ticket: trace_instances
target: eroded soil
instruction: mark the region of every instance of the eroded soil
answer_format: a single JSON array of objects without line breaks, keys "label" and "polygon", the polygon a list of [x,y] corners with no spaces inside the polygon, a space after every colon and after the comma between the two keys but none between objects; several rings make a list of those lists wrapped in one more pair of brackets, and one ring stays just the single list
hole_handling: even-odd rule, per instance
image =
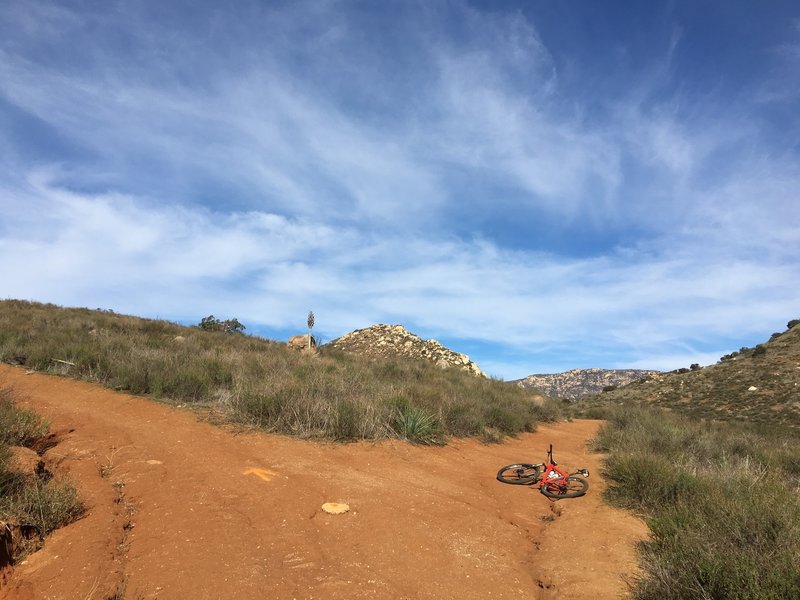
[{"label": "eroded soil", "polygon": [[[0,384],[13,386],[25,404],[49,419],[59,442],[44,453],[49,467],[74,481],[89,510],[83,519],[53,534],[42,549],[16,566],[0,590],[0,600],[93,599],[215,599],[219,598],[332,599],[383,598],[401,599],[618,598],[626,593],[625,579],[636,574],[635,543],[648,534],[644,523],[601,502],[600,457],[585,448],[600,423],[588,420],[545,427],[497,446],[471,440],[454,441],[444,448],[419,447],[400,442],[340,444],[311,442],[260,433],[237,434],[197,420],[194,413],[76,381],[0,366]],[[516,461],[540,462],[550,442],[561,465],[590,469],[590,492],[581,498],[552,503],[534,488],[502,484],[494,479],[498,467]],[[347,503],[350,512],[331,516],[320,509],[324,502]]]}]

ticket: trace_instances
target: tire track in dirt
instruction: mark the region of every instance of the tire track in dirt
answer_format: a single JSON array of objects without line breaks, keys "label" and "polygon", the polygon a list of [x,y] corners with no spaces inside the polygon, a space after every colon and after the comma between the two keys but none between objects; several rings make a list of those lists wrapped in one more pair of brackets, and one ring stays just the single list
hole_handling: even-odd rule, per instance
[{"label": "tire track in dirt", "polygon": [[[193,413],[81,382],[0,366],[0,385],[12,385],[27,404],[49,419],[62,440],[44,456],[75,482],[89,509],[85,518],[51,535],[44,548],[16,568],[0,595],[1,600],[58,599],[104,599],[125,588],[128,598],[158,599],[274,598],[281,599],[407,598],[412,599],[563,598],[618,598],[627,590],[623,578],[636,573],[634,544],[648,533],[642,521],[601,503],[600,456],[587,452],[586,443],[600,423],[584,421],[547,426],[499,445],[484,445],[474,440],[456,440],[442,448],[419,447],[396,441],[346,444],[319,443],[260,433],[236,434],[197,420]],[[552,503],[532,488],[497,483],[494,475],[500,466],[516,461],[541,462],[549,442],[562,465],[591,469],[590,489],[586,497]],[[347,502],[351,512],[330,516],[319,509],[327,501]]]}]

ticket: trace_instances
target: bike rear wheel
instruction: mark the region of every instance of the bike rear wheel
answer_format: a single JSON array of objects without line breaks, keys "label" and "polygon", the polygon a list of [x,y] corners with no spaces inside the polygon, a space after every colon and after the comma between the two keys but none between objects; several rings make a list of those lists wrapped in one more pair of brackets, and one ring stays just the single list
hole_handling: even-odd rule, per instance
[{"label": "bike rear wheel", "polygon": [[533,483],[537,481],[541,475],[543,469],[541,465],[527,464],[524,463],[520,464],[514,464],[506,466],[500,469],[497,474],[497,479],[501,482],[520,485]]},{"label": "bike rear wheel", "polygon": [[581,496],[587,492],[589,485],[585,479],[575,476],[570,476],[565,479],[561,479],[551,482],[544,483],[541,488],[541,492],[546,496],[552,498],[573,498]]}]

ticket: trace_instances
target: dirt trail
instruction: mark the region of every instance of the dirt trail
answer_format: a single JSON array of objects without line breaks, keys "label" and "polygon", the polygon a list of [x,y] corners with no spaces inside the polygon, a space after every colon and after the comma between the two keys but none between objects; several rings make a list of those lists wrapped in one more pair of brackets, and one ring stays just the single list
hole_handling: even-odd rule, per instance
[{"label": "dirt trail", "polygon": [[[198,421],[193,413],[79,382],[0,365],[0,385],[11,385],[28,405],[49,419],[61,442],[45,454],[46,460],[73,479],[88,507],[87,517],[51,535],[44,548],[17,566],[0,594],[0,600],[104,600],[125,589],[127,599],[211,599],[224,598],[327,599],[390,598],[394,599],[585,598],[618,598],[626,592],[624,577],[635,573],[634,543],[647,534],[642,522],[601,502],[600,456],[589,453],[585,445],[600,423],[587,421],[547,426],[500,445],[485,445],[472,440],[456,441],[443,448],[416,447],[400,442],[338,444],[316,443],[267,434],[236,434]],[[499,466],[516,461],[541,461],[547,443],[553,443],[558,461],[569,467],[585,467],[592,471],[590,492],[582,498],[552,503],[531,487],[500,484],[494,477]],[[328,516],[320,506],[329,501],[348,503],[351,512]]]}]

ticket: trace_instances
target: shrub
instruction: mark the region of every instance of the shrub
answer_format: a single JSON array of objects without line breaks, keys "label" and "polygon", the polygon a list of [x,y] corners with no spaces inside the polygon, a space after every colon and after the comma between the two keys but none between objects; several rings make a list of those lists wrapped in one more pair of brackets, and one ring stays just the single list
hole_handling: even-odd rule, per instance
[{"label": "shrub", "polygon": [[0,393],[0,446],[27,446],[45,434],[48,428],[47,423],[43,421],[41,417],[32,411],[18,409],[13,400],[13,392],[7,388],[1,388]]},{"label": "shrub", "polygon": [[224,320],[220,320],[211,315],[202,318],[198,326],[200,328],[206,331],[217,331],[229,334],[236,333],[242,333],[246,327],[235,318]]},{"label": "shrub", "polygon": [[412,407],[398,413],[395,422],[395,429],[400,437],[415,443],[426,444],[441,444],[444,440],[440,424],[436,418],[422,409]]},{"label": "shrub", "polygon": [[333,424],[332,433],[335,439],[340,440],[351,440],[363,437],[360,433],[361,411],[359,405],[352,401],[346,400],[342,400],[335,405],[335,418]]},{"label": "shrub", "polygon": [[75,488],[67,483],[48,476],[42,478],[33,474],[28,475],[9,471],[10,445],[30,446],[47,433],[47,425],[39,416],[30,411],[18,409],[14,401],[13,391],[3,387],[0,391],[0,521],[34,528],[39,536],[24,543],[20,551],[24,553],[37,549],[45,535],[79,517],[84,510],[78,498]]},{"label": "shrub", "polygon": [[525,420],[525,415],[517,411],[510,410],[503,406],[495,405],[489,407],[486,413],[486,421],[487,425],[505,434],[521,431],[528,429],[531,425]]},{"label": "shrub", "polygon": [[0,519],[9,520],[18,524],[35,527],[41,538],[58,528],[68,524],[83,514],[83,507],[78,498],[76,489],[68,483],[54,479],[45,481],[33,476],[20,478],[16,484],[7,489],[10,493],[0,496]]},{"label": "shrub", "polygon": [[485,426],[485,420],[477,407],[471,405],[461,404],[451,404],[444,410],[444,423],[446,431],[452,435],[457,436],[475,436],[481,434]]}]

